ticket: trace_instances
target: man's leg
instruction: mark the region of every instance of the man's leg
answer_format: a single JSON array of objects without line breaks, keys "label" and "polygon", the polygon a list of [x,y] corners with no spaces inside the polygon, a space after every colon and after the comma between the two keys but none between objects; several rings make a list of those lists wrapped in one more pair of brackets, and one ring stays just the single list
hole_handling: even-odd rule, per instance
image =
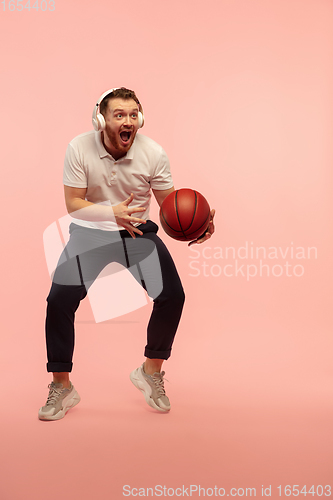
[{"label": "man's leg", "polygon": [[[168,359],[171,354],[171,349],[181,316],[185,298],[184,291],[176,267],[168,250],[162,241],[152,230],[134,239],[124,237],[126,260],[126,265],[140,284],[145,288],[148,294],[155,301],[147,329],[147,343],[144,354],[147,359],[145,366],[148,374],[153,370],[160,371],[163,361]],[[158,257],[157,262],[152,253],[157,252]],[[139,273],[135,272],[138,268]]]},{"label": "man's leg", "polygon": [[161,368],[164,361],[163,359],[154,359],[146,358],[144,365],[144,370],[146,374],[152,375],[157,372],[161,372]]},{"label": "man's leg", "polygon": [[53,282],[47,300],[47,306],[45,326],[45,330],[48,362],[47,363],[47,371],[53,373],[53,381],[63,383],[65,388],[69,386],[69,374],[72,370],[73,363],[72,362],[75,340],[75,327],[74,329],[75,313],[79,306],[80,302],[86,295],[86,290],[84,285],[71,286],[58,284]]},{"label": "man's leg", "polygon": [[[147,344],[145,350],[146,361],[130,374],[131,381],[143,394],[148,405],[162,412],[168,412],[170,408],[170,402],[165,392],[163,378],[164,374],[161,370],[163,362],[170,357],[173,341],[180,319],[185,298],[181,282],[172,258],[163,242],[158,238],[155,232],[146,232],[134,241],[124,238],[125,248],[127,256],[127,266],[137,280],[146,290],[149,296],[154,299],[153,309],[147,330]],[[153,255],[154,250],[158,257],[158,266]],[[138,271],[136,272],[135,263]]]},{"label": "man's leg", "polygon": [[69,372],[53,372],[53,381],[55,384],[58,383],[62,383],[64,388],[69,388],[70,386],[69,376]]},{"label": "man's leg", "polygon": [[[161,269],[163,284],[163,289],[160,295],[154,298],[154,306],[148,326],[147,331],[147,344],[145,350],[146,359],[144,365],[144,372],[149,375],[156,373],[160,373],[164,360],[168,359],[171,354],[171,349],[181,316],[185,297],[181,281],[172,258],[166,247],[157,235],[153,233],[152,239],[156,245]],[[160,358],[153,358],[155,351]]]},{"label": "man's leg", "polygon": [[[155,367],[156,371],[160,371],[163,361],[169,359],[174,340],[179,324],[185,299],[184,291],[174,262],[168,250],[162,240],[154,233],[145,235],[155,243],[159,259],[160,269],[162,276],[163,288],[160,294],[156,296],[150,295],[154,300],[153,310],[147,328],[147,344],[145,348],[145,354],[146,358],[145,367],[149,374]],[[148,260],[141,265],[143,274],[146,276],[146,284],[149,292],[149,271],[144,267],[148,265]]]},{"label": "man's leg", "polygon": [[53,380],[64,384],[64,386],[69,385],[69,374],[72,370],[72,360],[74,349],[74,330],[75,314],[81,300],[86,297],[88,288],[95,280],[103,268],[113,260],[113,254],[123,247],[119,235],[113,235],[108,232],[85,228],[71,224],[70,229],[70,239],[63,252],[54,275],[51,289],[47,301],[47,310],[45,326],[48,361],[46,370],[53,373]]},{"label": "man's leg", "polygon": [[154,301],[154,305],[147,329],[147,343],[144,354],[149,360],[146,365],[148,373],[154,368],[160,371],[163,361],[170,357],[172,344],[178,327],[185,299],[184,291],[175,265],[169,252],[161,239],[153,232],[147,232],[133,240],[127,237],[123,238],[125,255],[124,260],[121,264],[125,265],[140,284],[144,287],[148,294]]},{"label": "man's leg", "polygon": [[[68,377],[73,367],[72,359],[74,348],[74,327],[75,313],[81,301],[87,294],[87,290],[104,267],[109,263],[112,256],[110,249],[110,243],[114,243],[115,237],[109,234],[105,239],[102,231],[95,233],[93,229],[87,232],[84,228],[72,229],[70,240],[63,252],[54,275],[51,289],[47,301],[47,310],[45,327],[48,363],[47,364],[47,371],[53,373],[53,381],[49,386],[49,395],[45,406],[40,408],[38,416],[42,420],[57,420],[64,417],[67,411],[80,402],[80,397]],[[118,243],[118,247],[123,245]]]},{"label": "man's leg", "polygon": [[47,371],[53,373],[53,381],[49,386],[49,394],[45,405],[39,409],[38,416],[40,420],[57,420],[63,418],[68,410],[80,402],[80,397],[69,379],[69,375],[73,367],[72,359],[74,348],[74,327],[75,313],[81,301],[87,294],[87,290],[101,271],[112,259],[113,251],[117,247],[122,248],[119,236],[110,234],[104,235],[104,231],[83,228],[73,224],[70,228],[71,237],[59,260],[53,279],[52,286],[47,301],[47,310],[45,327],[48,363],[47,364]]}]

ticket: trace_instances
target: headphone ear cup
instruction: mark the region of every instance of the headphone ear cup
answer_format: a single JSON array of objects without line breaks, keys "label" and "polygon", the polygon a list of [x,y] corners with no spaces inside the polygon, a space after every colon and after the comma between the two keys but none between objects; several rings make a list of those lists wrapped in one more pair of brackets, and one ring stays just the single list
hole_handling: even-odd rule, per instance
[{"label": "headphone ear cup", "polygon": [[99,125],[97,119],[96,112],[96,108],[95,106],[92,117],[92,122],[94,130],[97,131],[99,130]]},{"label": "headphone ear cup", "polygon": [[106,125],[104,117],[101,113],[98,113],[96,117],[97,125],[98,123],[98,130],[104,130]]},{"label": "headphone ear cup", "polygon": [[142,112],[140,110],[138,113],[138,120],[139,128],[143,127],[144,123],[144,117]]}]

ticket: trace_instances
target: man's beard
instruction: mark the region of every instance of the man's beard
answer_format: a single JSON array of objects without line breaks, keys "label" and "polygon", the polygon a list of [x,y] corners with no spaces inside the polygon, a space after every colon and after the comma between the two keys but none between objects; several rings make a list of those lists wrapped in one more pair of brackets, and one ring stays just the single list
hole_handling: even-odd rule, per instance
[{"label": "man's beard", "polygon": [[[115,132],[108,126],[107,125],[104,131],[104,132],[107,136],[111,144],[114,149],[120,152],[128,151],[132,145],[135,137],[135,134],[134,137],[132,135],[131,140],[128,145],[125,146],[121,144],[119,136],[119,134]],[[133,131],[132,134],[133,135]]]}]

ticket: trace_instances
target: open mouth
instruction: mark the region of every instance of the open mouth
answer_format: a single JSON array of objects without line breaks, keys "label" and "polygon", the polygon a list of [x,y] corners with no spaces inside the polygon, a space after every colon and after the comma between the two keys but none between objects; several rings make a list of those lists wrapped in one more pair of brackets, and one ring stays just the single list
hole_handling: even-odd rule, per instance
[{"label": "open mouth", "polygon": [[129,131],[122,131],[120,134],[120,138],[123,145],[125,145],[129,144],[131,137],[131,132]]}]

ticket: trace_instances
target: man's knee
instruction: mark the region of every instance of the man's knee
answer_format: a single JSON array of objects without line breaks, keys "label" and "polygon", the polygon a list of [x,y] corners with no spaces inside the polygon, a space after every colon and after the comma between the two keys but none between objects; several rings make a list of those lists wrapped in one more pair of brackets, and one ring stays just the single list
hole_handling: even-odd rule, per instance
[{"label": "man's knee", "polygon": [[76,304],[86,296],[86,290],[84,286],[76,286],[60,285],[53,282],[49,294],[46,299],[49,306],[62,308],[67,306],[71,306],[72,304]]},{"label": "man's knee", "polygon": [[159,298],[163,298],[167,302],[178,308],[182,308],[184,304],[185,300],[185,294],[182,286],[180,285],[178,286],[168,290],[168,293],[164,290]]},{"label": "man's knee", "polygon": [[181,285],[178,289],[177,293],[175,294],[176,296],[177,303],[182,306],[184,305],[185,299],[185,294],[184,290],[182,286]]}]

